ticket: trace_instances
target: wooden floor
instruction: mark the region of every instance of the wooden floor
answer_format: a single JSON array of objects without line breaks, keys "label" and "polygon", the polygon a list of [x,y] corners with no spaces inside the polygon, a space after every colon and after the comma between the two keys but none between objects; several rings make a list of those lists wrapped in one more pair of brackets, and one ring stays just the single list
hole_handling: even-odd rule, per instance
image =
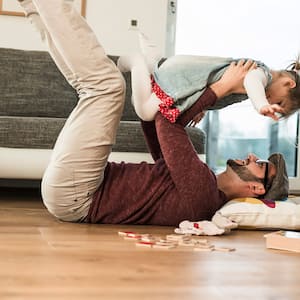
[{"label": "wooden floor", "polygon": [[37,190],[2,189],[0,191],[0,299],[28,299],[32,300],[61,299],[99,299],[103,300],[118,299],[126,300],[157,299],[167,300],[188,299],[206,300],[219,299],[296,299],[300,299],[300,254],[266,249],[262,231],[235,231],[227,236],[213,237],[207,238],[217,246],[227,246],[236,248],[235,252],[195,252],[189,247],[180,247],[170,250],[147,249],[136,247],[134,242],[126,241],[118,235],[118,230],[127,230],[164,236],[174,232],[172,227],[91,225],[85,224],[74,224],[59,222],[49,215],[43,206]]}]

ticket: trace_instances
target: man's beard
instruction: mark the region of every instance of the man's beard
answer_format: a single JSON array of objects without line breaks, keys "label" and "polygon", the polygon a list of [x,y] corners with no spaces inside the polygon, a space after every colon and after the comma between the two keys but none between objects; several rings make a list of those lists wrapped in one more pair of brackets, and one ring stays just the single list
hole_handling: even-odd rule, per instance
[{"label": "man's beard", "polygon": [[246,166],[238,164],[234,160],[230,159],[227,160],[227,165],[230,166],[233,171],[244,181],[260,181],[260,179],[254,175],[248,170]]}]

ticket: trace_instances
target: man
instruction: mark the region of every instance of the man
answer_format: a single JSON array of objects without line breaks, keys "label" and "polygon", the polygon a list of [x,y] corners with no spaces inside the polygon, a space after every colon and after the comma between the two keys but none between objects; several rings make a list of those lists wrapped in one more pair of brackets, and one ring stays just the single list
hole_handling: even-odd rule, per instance
[{"label": "man", "polygon": [[251,66],[251,63],[232,65],[219,81],[208,87],[200,99],[172,125],[159,112],[153,122],[141,122],[147,142],[155,163],[149,164],[144,162],[139,164],[113,163],[107,162],[114,141],[124,102],[124,81],[118,69],[107,57],[84,19],[68,4],[61,0],[19,0],[28,16],[48,42],[50,53],[59,68],[69,82],[78,91],[79,101],[69,117],[56,142],[51,160],[43,177],[42,186],[43,201],[50,212],[61,220],[77,222],[136,224],[177,225],[183,220],[197,221],[211,218],[217,210],[229,200],[236,197],[287,197],[288,185],[284,160],[278,153],[270,157],[270,161],[261,161],[252,154],[243,160],[229,160],[226,171],[216,177],[206,164],[200,161],[184,129],[187,124],[197,114],[229,93],[238,92],[237,88]]}]

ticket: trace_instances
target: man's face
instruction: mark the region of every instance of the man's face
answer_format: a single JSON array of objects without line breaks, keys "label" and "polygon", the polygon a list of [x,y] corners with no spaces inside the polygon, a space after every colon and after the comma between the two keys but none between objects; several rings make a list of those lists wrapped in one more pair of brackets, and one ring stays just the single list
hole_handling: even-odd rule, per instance
[{"label": "man's face", "polygon": [[252,181],[264,183],[266,177],[268,178],[268,182],[276,173],[276,169],[273,163],[269,162],[267,168],[267,163],[260,162],[258,157],[253,154],[249,154],[247,158],[242,160],[240,159],[229,159],[226,164],[244,181]]}]

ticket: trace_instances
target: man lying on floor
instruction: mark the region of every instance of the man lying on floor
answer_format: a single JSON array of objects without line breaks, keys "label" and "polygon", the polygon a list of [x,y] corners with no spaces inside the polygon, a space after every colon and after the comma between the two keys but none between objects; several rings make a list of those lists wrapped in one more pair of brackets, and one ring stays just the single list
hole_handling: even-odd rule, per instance
[{"label": "man lying on floor", "polygon": [[48,43],[50,54],[60,70],[79,95],[79,102],[70,115],[56,142],[51,159],[42,181],[42,192],[43,200],[50,213],[63,221],[101,223],[170,225],[177,226],[183,220],[199,221],[211,219],[215,212],[231,199],[239,197],[261,197],[279,199],[286,197],[288,193],[288,182],[284,160],[281,154],[271,155],[268,161],[260,160],[253,154],[242,160],[228,160],[227,169],[217,176],[198,157],[184,129],[194,116],[228,94],[237,92],[236,87],[240,85],[252,64],[232,64],[220,80],[210,85],[196,103],[187,111],[180,116],[176,123],[171,123],[158,112],[153,122],[142,122],[145,137],[154,160],[153,164],[143,162],[139,164],[107,162],[109,157],[123,109],[125,89],[123,77],[115,65],[107,56],[88,25],[70,4],[62,0],[19,0],[29,18],[36,26]]}]

